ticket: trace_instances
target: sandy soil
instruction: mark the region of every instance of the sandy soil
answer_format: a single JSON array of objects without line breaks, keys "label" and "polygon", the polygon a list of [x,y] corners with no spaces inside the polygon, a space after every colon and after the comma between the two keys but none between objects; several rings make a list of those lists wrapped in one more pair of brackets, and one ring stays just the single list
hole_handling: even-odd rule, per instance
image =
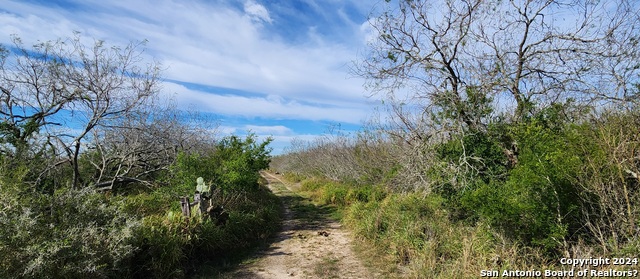
[{"label": "sandy soil", "polygon": [[342,228],[341,224],[323,215],[314,216],[312,220],[300,212],[300,208],[292,206],[292,199],[303,199],[291,190],[296,186],[285,183],[276,175],[265,172],[261,174],[269,181],[269,186],[275,194],[282,198],[285,208],[282,229],[276,236],[272,244],[265,250],[257,254],[253,259],[242,265],[235,271],[222,277],[229,278],[374,278],[356,257],[352,250],[352,241],[349,232]]}]

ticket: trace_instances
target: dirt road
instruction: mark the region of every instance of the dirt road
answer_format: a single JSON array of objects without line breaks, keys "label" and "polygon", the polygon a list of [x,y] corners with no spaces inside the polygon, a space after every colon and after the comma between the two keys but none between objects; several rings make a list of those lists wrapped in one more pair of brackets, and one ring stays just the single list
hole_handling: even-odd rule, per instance
[{"label": "dirt road", "polygon": [[296,185],[287,185],[276,175],[264,172],[262,174],[269,182],[269,186],[283,201],[285,211],[283,221],[282,230],[276,236],[270,247],[256,255],[252,260],[242,265],[235,271],[228,274],[223,278],[372,278],[372,276],[356,257],[352,250],[351,237],[347,231],[341,227],[340,223],[329,218],[327,208],[317,207],[307,200],[294,193],[290,188]]}]

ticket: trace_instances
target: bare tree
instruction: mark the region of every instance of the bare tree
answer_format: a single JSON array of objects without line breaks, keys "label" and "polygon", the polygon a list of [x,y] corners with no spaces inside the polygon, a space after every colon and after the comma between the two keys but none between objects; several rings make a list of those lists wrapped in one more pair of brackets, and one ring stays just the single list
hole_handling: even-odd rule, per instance
[{"label": "bare tree", "polygon": [[[173,107],[164,102],[158,105],[148,105],[143,109],[128,114],[118,122],[114,122],[109,125],[94,129],[91,144],[92,151],[87,157],[94,170],[93,184],[100,189],[113,189],[114,185],[119,184],[138,183],[150,185],[159,174],[169,170],[169,166],[175,162],[179,152],[200,152],[209,148],[215,140],[216,131],[214,127],[205,125],[208,121],[197,114],[186,115]],[[191,123],[184,121],[188,119]]]},{"label": "bare tree", "polygon": [[[77,189],[82,184],[78,162],[83,143],[95,128],[119,121],[127,114],[141,107],[157,93],[160,69],[157,63],[144,64],[141,48],[144,43],[131,43],[123,48],[106,45],[103,41],[97,40],[90,46],[83,45],[80,35],[76,33],[74,37],[64,40],[40,42],[28,49],[18,37],[13,38],[13,51],[3,51],[0,73],[0,85],[2,92],[0,113],[3,117],[4,140],[18,148],[34,138],[45,139],[46,145],[51,147],[58,156],[64,156],[73,168],[73,187]],[[75,132],[62,134],[59,129],[54,129],[54,125],[72,127]],[[9,59],[11,53],[16,54]]]},{"label": "bare tree", "polygon": [[[367,78],[371,89],[401,103],[418,105],[413,111],[418,115],[437,116],[441,121],[450,120],[472,129],[481,129],[491,114],[497,111],[511,116],[516,121],[552,103],[574,101],[581,105],[612,101],[623,105],[637,102],[637,91],[633,89],[640,75],[638,42],[640,38],[640,15],[635,2],[623,0],[607,1],[515,0],[499,1],[461,0],[432,1],[400,0],[392,2],[382,14],[372,17],[370,22],[378,36],[371,44],[370,51],[356,66],[356,73]],[[414,129],[414,123],[406,122],[407,128]]]},{"label": "bare tree", "polygon": [[[52,116],[57,114],[74,99],[74,94],[63,89],[61,83],[53,77],[53,66],[60,59],[52,50],[41,44],[35,46],[33,51],[23,47],[19,38],[14,36],[13,40],[16,47],[12,52],[0,45],[0,83],[1,99],[0,114],[2,118],[2,143],[11,145],[16,148],[16,154],[21,154],[28,143],[41,128],[47,125],[62,125],[51,120]],[[12,60],[11,54],[15,54],[16,58]],[[6,153],[7,149],[2,150]]]}]

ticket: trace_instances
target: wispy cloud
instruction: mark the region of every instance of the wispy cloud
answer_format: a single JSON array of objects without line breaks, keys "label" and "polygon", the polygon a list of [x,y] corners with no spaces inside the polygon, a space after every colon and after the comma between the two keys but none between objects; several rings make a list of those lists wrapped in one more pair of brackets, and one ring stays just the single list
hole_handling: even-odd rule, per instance
[{"label": "wispy cloud", "polygon": [[245,128],[250,131],[254,131],[256,133],[261,134],[282,135],[290,135],[294,133],[291,129],[281,125],[273,126],[266,126],[250,125],[246,125]]},{"label": "wispy cloud", "polygon": [[229,133],[250,132],[262,135],[266,135],[270,136],[277,135],[279,136],[292,135],[293,133],[292,129],[281,125],[270,126],[252,125],[243,125],[242,127],[224,126],[220,126],[219,130]]},{"label": "wispy cloud", "polygon": [[269,95],[261,97],[250,97],[234,95],[211,94],[211,93],[187,89],[186,87],[173,83],[164,83],[165,92],[175,92],[175,96],[180,106],[217,114],[217,115],[240,116],[250,118],[261,117],[265,118],[288,119],[340,122],[356,124],[360,123],[366,117],[368,113],[367,107],[362,105],[355,105],[351,107],[343,106],[316,106],[302,103],[295,100],[286,100],[277,95]]},{"label": "wispy cloud", "polygon": [[[189,1],[167,0],[111,0],[15,1],[7,0],[0,8],[0,43],[7,43],[11,34],[18,34],[27,43],[70,36],[74,31],[115,44],[125,44],[131,41],[148,39],[146,54],[163,63],[166,68],[164,75],[167,79],[164,88],[166,94],[176,94],[176,99],[184,107],[196,104],[197,109],[223,116],[266,117],[280,119],[294,119],[359,123],[366,118],[370,107],[360,79],[349,76],[348,65],[357,57],[371,31],[366,28],[366,15],[375,0],[324,1],[300,0],[273,3],[256,0],[218,1],[193,0]],[[202,88],[186,88],[179,83],[202,84]],[[232,89],[236,95],[218,90],[208,90],[207,87]]]},{"label": "wispy cloud", "polygon": [[264,6],[259,4],[254,1],[246,1],[244,5],[244,10],[246,14],[247,14],[255,20],[262,21],[270,23],[272,22],[272,20],[267,10]]}]

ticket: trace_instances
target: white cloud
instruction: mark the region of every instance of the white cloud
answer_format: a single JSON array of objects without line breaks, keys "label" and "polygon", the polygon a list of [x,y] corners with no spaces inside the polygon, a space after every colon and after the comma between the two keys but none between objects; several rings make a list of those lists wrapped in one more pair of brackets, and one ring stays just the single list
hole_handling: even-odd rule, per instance
[{"label": "white cloud", "polygon": [[221,126],[218,126],[216,131],[223,135],[227,135],[234,134],[238,132],[238,128],[236,127],[223,125],[219,125]]},{"label": "white cloud", "polygon": [[[371,23],[368,21],[362,23],[359,28],[361,34],[364,42],[366,44],[373,42],[380,36],[379,32],[374,28],[372,27]],[[371,19],[375,21],[377,19]]]},{"label": "white cloud", "polygon": [[246,125],[244,126],[245,130],[246,130],[254,132],[258,134],[279,135],[289,135],[293,133],[293,131],[289,128],[281,125],[271,126],[250,125]]},{"label": "white cloud", "polygon": [[274,136],[272,135],[283,136],[292,135],[295,133],[290,128],[280,125],[275,125],[271,126],[267,125],[249,125],[231,126],[223,125],[218,127],[218,131],[224,134],[232,134],[239,133],[252,132],[259,135]]},{"label": "white cloud", "polygon": [[[287,150],[285,149],[290,146],[293,139],[296,139],[306,141],[311,141],[318,137],[318,135],[302,134],[303,135],[287,136],[273,136],[271,137],[273,140],[270,145],[273,149],[272,155],[278,155],[283,153]],[[267,139],[263,136],[259,136],[260,139]]]},{"label": "white cloud", "polygon": [[242,137],[244,135],[249,131],[255,133],[259,142],[271,137],[272,141],[269,146],[273,149],[272,155],[276,155],[284,153],[294,139],[297,140],[312,141],[320,135],[314,134],[298,134],[286,127],[278,125],[274,126],[246,125],[232,126],[220,125],[217,130],[221,136],[234,135],[238,135]]},{"label": "white cloud", "polygon": [[252,19],[260,21],[260,20],[265,22],[272,23],[272,20],[267,9],[262,5],[250,0],[250,1],[245,2],[244,6],[244,10]]},{"label": "white cloud", "polygon": [[306,104],[293,100],[285,100],[282,98],[273,96],[261,97],[250,97],[234,95],[221,95],[189,89],[181,85],[169,82],[164,82],[163,87],[165,92],[168,93],[176,94],[178,105],[183,108],[193,108],[202,111],[231,116],[254,117],[258,117],[280,119],[290,119],[320,121],[332,121],[346,123],[359,124],[368,115],[368,107],[362,105],[349,107],[339,106],[330,107]]},{"label": "white cloud", "polygon": [[[293,43],[269,30],[282,20],[255,0],[242,1],[240,7],[235,7],[227,1],[129,0],[71,0],[72,5],[81,7],[77,9],[64,9],[57,5],[41,5],[23,1],[3,1],[2,9],[9,12],[0,12],[0,43],[6,43],[9,34],[15,33],[21,36],[27,45],[39,39],[44,40],[70,36],[75,29],[87,36],[105,40],[109,43],[124,44],[133,40],[149,39],[147,54],[162,62],[167,69],[163,74],[167,79],[255,93],[254,97],[216,94],[187,89],[172,83],[165,83],[167,93],[177,93],[176,99],[183,105],[195,104],[202,110],[225,115],[310,120],[325,120],[359,124],[367,116],[369,109],[360,78],[349,78],[348,66],[363,45],[349,45],[354,42],[337,42],[318,33],[319,39]],[[340,5],[338,0],[320,5],[311,0],[314,9],[324,9],[324,17],[332,16],[326,5]],[[339,20],[346,30],[360,30],[360,25]],[[358,1],[353,1],[356,5],[367,6]],[[364,34],[353,34],[358,38]]]}]

